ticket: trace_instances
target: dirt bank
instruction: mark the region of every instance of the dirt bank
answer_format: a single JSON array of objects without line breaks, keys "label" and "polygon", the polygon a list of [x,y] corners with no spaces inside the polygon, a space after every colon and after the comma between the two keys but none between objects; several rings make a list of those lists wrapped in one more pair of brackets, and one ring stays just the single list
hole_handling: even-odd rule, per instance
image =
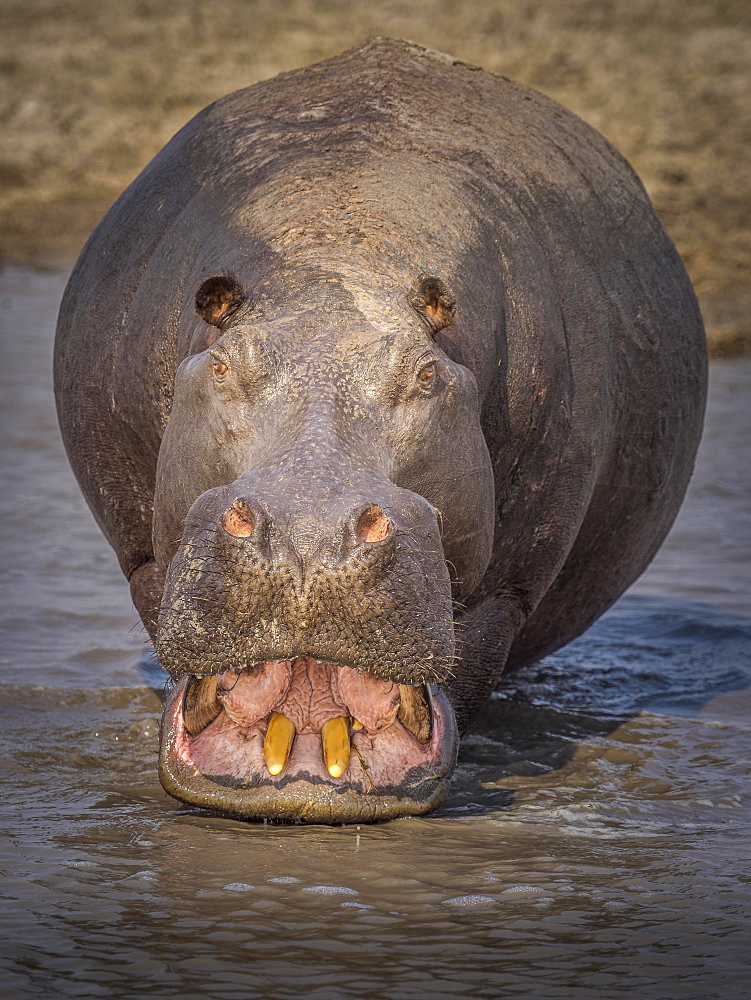
[{"label": "dirt bank", "polygon": [[96,221],[137,172],[192,114],[223,93],[338,52],[376,33],[407,37],[533,85],[566,105],[605,134],[635,166],[679,248],[699,294],[714,352],[734,353],[751,348],[751,177],[747,167],[751,141],[751,9],[746,0],[568,0],[465,0],[460,4],[443,0],[365,2],[361,0],[190,0],[179,4],[150,0],[4,0],[0,13],[0,169],[0,260],[38,264],[71,262]]}]

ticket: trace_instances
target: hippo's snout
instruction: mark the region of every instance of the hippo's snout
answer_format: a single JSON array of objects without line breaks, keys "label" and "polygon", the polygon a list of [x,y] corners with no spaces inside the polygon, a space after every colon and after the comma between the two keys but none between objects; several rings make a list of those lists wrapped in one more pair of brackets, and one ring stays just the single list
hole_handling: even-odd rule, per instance
[{"label": "hippo's snout", "polygon": [[258,477],[247,477],[230,485],[211,490],[196,499],[189,512],[181,542],[169,568],[159,621],[157,648],[160,661],[173,676],[240,671],[257,662],[289,660],[303,656],[368,672],[391,681],[409,684],[442,683],[449,673],[454,652],[451,592],[436,512],[424,498],[387,482],[367,483],[367,487],[310,499],[293,480],[278,478],[272,490]]},{"label": "hippo's snout", "polygon": [[438,685],[449,677],[454,651],[451,593],[436,511],[423,497],[372,477],[362,486],[353,472],[317,496],[290,477],[251,475],[201,495],[190,508],[181,542],[169,567],[156,644],[160,661],[178,681],[164,718],[160,769],[164,785],[180,799],[250,817],[365,820],[427,811],[443,797],[456,752],[456,727],[452,711]]}]

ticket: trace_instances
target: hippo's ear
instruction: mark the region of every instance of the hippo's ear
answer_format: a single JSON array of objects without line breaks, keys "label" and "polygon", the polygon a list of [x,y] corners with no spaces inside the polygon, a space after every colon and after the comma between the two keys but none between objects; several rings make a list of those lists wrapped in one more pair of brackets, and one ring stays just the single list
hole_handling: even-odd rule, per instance
[{"label": "hippo's ear", "polygon": [[201,285],[196,293],[195,304],[196,312],[207,323],[220,329],[225,325],[228,320],[246,300],[246,296],[241,286],[231,275],[218,275],[206,279]]},{"label": "hippo's ear", "polygon": [[456,311],[456,300],[454,295],[440,278],[428,275],[421,275],[415,283],[410,292],[410,303],[425,321],[434,335],[451,324],[454,319]]}]

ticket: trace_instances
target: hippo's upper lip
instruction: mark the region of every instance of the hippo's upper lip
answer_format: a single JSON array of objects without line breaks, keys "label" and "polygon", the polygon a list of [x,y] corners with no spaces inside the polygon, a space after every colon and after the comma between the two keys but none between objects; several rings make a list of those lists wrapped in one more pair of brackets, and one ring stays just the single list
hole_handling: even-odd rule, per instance
[{"label": "hippo's upper lip", "polygon": [[309,657],[297,657],[290,661],[257,664],[247,672],[198,677],[186,676],[174,687],[165,709],[160,754],[160,778],[167,791],[184,801],[245,818],[301,819],[310,822],[365,821],[428,812],[443,799],[455,761],[457,736],[452,708],[438,687],[420,689],[388,682],[350,668],[323,664]]}]

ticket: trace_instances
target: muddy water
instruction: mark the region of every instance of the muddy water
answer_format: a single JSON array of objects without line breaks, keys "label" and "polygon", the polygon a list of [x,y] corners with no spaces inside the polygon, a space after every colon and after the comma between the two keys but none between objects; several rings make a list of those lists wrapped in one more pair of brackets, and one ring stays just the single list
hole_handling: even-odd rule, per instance
[{"label": "muddy water", "polygon": [[714,364],[707,434],[689,499],[664,551],[640,583],[585,637],[504,685],[465,742],[451,796],[437,816],[373,826],[332,828],[256,825],[218,819],[179,806],[162,793],[155,776],[159,678],[115,562],[79,496],[63,455],[50,396],[50,345],[64,275],[7,270],[0,275],[2,471],[2,686],[0,690],[0,994],[7,997],[360,998],[515,997],[551,999],[748,997],[751,965],[749,762],[751,758],[751,439],[751,361]]}]

